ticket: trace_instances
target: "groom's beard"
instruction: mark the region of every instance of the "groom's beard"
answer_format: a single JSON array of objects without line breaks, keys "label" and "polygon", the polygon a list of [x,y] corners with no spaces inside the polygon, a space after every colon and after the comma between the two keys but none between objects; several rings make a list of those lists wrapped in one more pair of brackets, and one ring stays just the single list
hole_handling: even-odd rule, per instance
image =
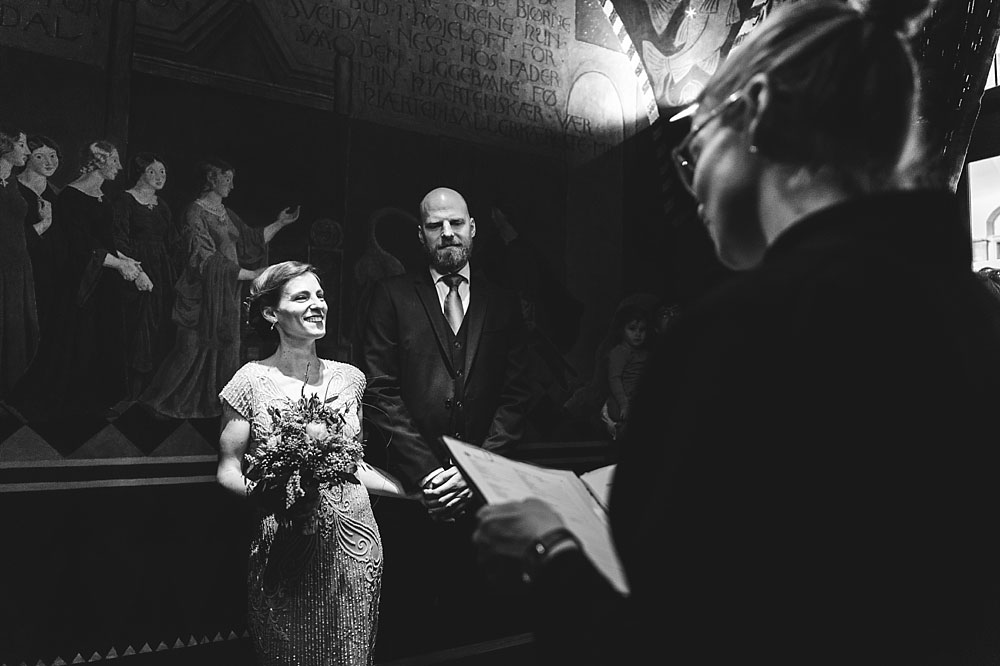
[{"label": "groom's beard", "polygon": [[468,261],[471,249],[471,245],[454,244],[445,247],[441,247],[429,252],[431,265],[437,272],[443,275],[453,273],[458,271],[465,266]]}]

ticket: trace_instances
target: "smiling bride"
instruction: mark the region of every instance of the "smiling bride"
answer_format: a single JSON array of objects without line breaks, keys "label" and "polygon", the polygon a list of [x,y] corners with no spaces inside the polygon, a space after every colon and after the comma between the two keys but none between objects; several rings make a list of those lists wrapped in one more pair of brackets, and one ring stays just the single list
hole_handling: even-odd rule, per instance
[{"label": "smiling bride", "polygon": [[[382,544],[368,493],[402,496],[399,484],[361,459],[361,447],[333,447],[341,458],[346,450],[354,453],[346,474],[301,489],[298,468],[293,472],[294,483],[269,484],[255,480],[272,476],[268,471],[253,468],[263,460],[286,462],[296,457],[295,447],[308,447],[316,437],[311,419],[333,414],[339,426],[338,436],[361,444],[362,399],[366,383],[365,375],[353,365],[318,358],[314,342],[326,334],[327,301],[319,278],[310,264],[288,261],[267,267],[253,282],[250,299],[250,321],[260,332],[278,336],[278,348],[272,357],[243,365],[221,392],[223,416],[217,479],[225,489],[251,500],[260,518],[250,549],[248,586],[250,631],[261,664],[369,664],[372,660],[377,626],[382,569]],[[283,448],[277,458],[259,453]],[[303,422],[304,436],[294,426]],[[314,416],[301,418],[305,410]]]}]

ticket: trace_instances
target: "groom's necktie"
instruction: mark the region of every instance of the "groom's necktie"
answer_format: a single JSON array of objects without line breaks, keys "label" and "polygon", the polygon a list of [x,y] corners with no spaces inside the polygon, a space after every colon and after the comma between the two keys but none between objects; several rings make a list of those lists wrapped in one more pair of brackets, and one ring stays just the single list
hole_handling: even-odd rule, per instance
[{"label": "groom's necktie", "polygon": [[464,316],[464,311],[459,291],[459,285],[466,279],[458,274],[450,274],[442,277],[441,280],[450,288],[444,300],[444,313],[453,333],[457,334],[461,326]]}]

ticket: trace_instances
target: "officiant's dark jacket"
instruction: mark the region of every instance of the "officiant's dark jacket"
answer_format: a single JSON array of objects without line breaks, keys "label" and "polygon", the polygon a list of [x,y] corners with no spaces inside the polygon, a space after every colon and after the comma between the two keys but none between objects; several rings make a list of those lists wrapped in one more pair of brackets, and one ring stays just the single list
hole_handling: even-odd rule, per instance
[{"label": "officiant's dark jacket", "polygon": [[[866,196],[818,212],[780,234],[759,267],[736,278],[686,310],[659,344],[637,393],[610,500],[612,532],[634,593],[626,607],[618,607],[587,582],[583,557],[554,562],[534,604],[541,621],[535,637],[566,663],[766,664],[778,665],[951,666],[996,663],[1000,634],[1000,304],[973,275],[968,229],[951,194],[915,192]],[[600,658],[583,636],[606,637],[611,659]],[[596,607],[611,615],[596,628],[587,624]],[[658,657],[629,659],[622,647]],[[575,660],[566,655],[572,648],[592,650]]]},{"label": "officiant's dark jacket", "polygon": [[443,434],[508,455],[524,433],[525,417],[532,394],[520,301],[515,293],[490,284],[481,273],[473,272],[470,281],[470,303],[458,335],[453,333],[444,316],[428,269],[388,278],[377,285],[372,296],[364,345],[365,370],[369,381],[365,413],[368,426],[378,432],[369,432],[369,441],[383,441],[387,447],[386,463],[390,472],[398,476],[408,490],[415,490],[420,480],[436,468],[449,466],[449,456],[437,439]]}]

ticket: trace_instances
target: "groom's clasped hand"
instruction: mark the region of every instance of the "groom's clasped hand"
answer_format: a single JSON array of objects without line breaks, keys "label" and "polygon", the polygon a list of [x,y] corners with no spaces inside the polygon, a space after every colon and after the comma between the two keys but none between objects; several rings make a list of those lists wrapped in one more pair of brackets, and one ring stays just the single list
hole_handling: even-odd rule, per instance
[{"label": "groom's clasped hand", "polygon": [[429,514],[433,519],[441,521],[451,521],[465,513],[472,502],[474,496],[473,492],[457,467],[452,466],[443,470],[429,480],[422,489],[420,498],[422,503],[427,509]]}]

